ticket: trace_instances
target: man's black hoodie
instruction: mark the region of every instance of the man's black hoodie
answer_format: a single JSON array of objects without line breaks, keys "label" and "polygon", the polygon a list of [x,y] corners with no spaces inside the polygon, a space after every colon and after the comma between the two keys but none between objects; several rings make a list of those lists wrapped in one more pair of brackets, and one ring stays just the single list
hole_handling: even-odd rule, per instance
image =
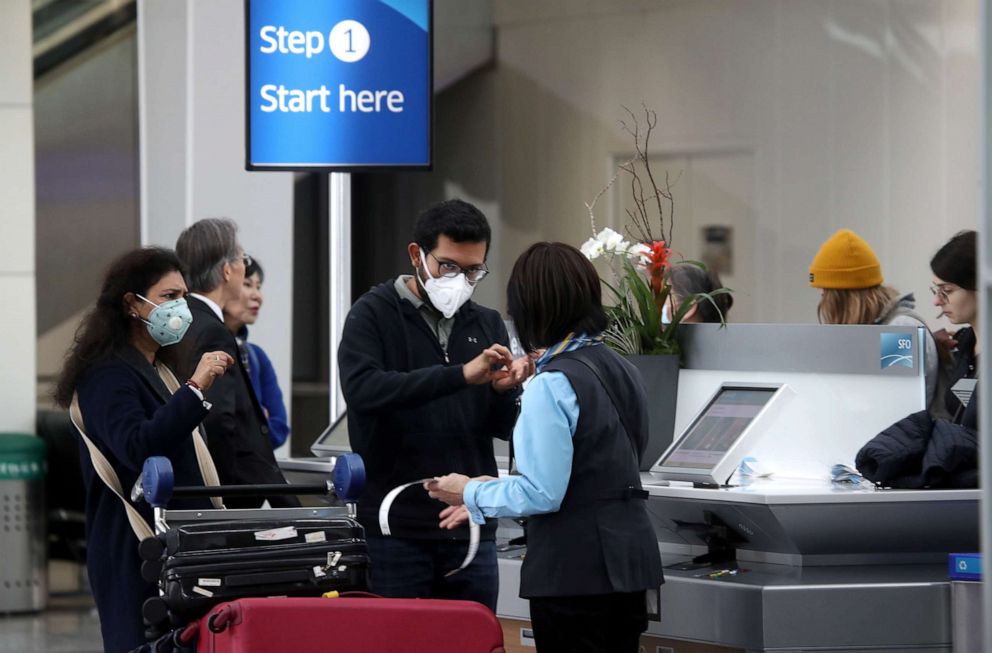
[{"label": "man's black hoodie", "polygon": [[[351,448],[363,457],[367,472],[367,489],[359,501],[358,518],[369,534],[379,535],[378,510],[384,495],[399,484],[454,472],[470,476],[497,475],[492,438],[509,439],[515,421],[518,392],[496,393],[489,384],[468,385],[462,367],[493,343],[508,345],[508,335],[498,312],[468,301],[456,314],[448,344],[447,361],[438,339],[416,307],[397,293],[392,281],[374,287],[353,304],[344,326],[338,357],[343,394],[348,406],[348,429]],[[446,505],[428,497],[424,490],[414,487],[399,495],[390,509],[389,524],[394,536],[413,538],[467,538],[468,529],[440,530],[438,514]],[[496,522],[491,522],[482,530],[482,539],[493,539]]]}]

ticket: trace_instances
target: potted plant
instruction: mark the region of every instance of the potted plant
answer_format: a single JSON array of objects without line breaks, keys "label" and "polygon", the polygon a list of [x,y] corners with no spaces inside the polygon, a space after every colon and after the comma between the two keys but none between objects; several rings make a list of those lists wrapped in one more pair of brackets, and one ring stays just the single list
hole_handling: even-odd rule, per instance
[{"label": "potted plant", "polygon": [[[658,182],[648,155],[650,136],[657,123],[656,113],[645,108],[645,126],[625,107],[629,119],[620,125],[634,140],[635,155],[619,166],[614,176],[587,207],[593,236],[580,247],[589,260],[605,259],[610,270],[610,278],[600,278],[608,291],[607,310],[612,321],[604,334],[604,343],[626,357],[641,371],[650,397],[649,408],[651,441],[644,462],[653,462],[673,439],[680,350],[678,331],[680,324],[695,303],[709,300],[716,308],[723,324],[723,314],[712,297],[732,291],[727,288],[681,297],[676,305],[668,275],[673,258],[672,239],[674,204],[669,175],[665,173],[663,182]],[[629,178],[633,209],[628,209],[624,235],[608,227],[597,231],[594,209],[597,201],[622,175]],[[668,303],[669,323],[663,323],[662,312]],[[698,261],[683,260],[675,261],[702,266]]]}]

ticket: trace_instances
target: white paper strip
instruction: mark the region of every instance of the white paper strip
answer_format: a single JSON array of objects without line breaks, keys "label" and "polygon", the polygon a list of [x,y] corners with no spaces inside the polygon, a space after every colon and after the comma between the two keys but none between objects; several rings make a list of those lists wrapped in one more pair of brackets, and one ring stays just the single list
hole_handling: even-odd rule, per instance
[{"label": "white paper strip", "polygon": [[[423,486],[425,482],[434,479],[422,479],[401,485],[391,490],[384,498],[380,506],[379,515],[379,523],[382,534],[387,537],[391,535],[388,520],[389,511],[396,497],[407,488],[417,485]],[[468,522],[470,531],[469,546],[465,559],[459,567],[445,574],[446,577],[453,575],[464,569],[471,564],[478,551],[480,538],[480,527],[469,518]]]}]

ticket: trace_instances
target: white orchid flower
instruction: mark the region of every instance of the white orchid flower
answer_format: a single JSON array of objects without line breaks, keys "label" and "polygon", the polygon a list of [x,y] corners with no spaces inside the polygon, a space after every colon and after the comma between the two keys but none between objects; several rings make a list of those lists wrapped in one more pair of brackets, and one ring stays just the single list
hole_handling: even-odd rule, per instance
[{"label": "white orchid flower", "polygon": [[623,236],[621,234],[610,228],[604,228],[597,237],[604,245],[606,251],[613,253],[617,253],[619,248],[624,242]]},{"label": "white orchid flower", "polygon": [[604,253],[604,243],[596,238],[590,238],[580,248],[581,253],[586,256],[587,259],[594,260]]},{"label": "white orchid flower", "polygon": [[639,263],[643,265],[650,263],[650,257],[651,249],[646,245],[642,243],[637,243],[630,246],[625,252],[628,257],[632,259],[635,258],[639,258]]}]

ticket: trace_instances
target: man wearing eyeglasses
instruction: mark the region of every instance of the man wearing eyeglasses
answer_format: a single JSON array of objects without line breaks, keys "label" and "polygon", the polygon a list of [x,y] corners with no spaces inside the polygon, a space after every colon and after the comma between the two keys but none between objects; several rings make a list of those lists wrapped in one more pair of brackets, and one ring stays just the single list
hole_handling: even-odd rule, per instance
[{"label": "man wearing eyeglasses", "polygon": [[377,513],[385,495],[396,486],[460,469],[465,474],[497,476],[492,438],[509,439],[515,421],[520,384],[532,373],[532,364],[526,357],[512,361],[506,329],[499,313],[470,301],[474,290],[487,274],[485,263],[492,234],[487,220],[477,208],[461,200],[446,200],[427,209],[418,217],[407,252],[413,272],[376,286],[356,301],[346,319],[338,356],[342,390],[348,406],[348,431],[352,449],[363,456],[367,471],[367,488],[358,505],[358,519],[366,529],[371,560],[371,590],[386,597],[472,599],[495,610],[498,582],[494,537],[495,520],[482,528],[480,551],[471,565],[453,576],[445,575],[460,566],[468,548],[468,529],[448,532],[438,528],[438,515],[445,505],[430,498],[418,485],[398,495],[388,513],[391,536],[382,536]]},{"label": "man wearing eyeglasses", "polygon": [[[239,304],[246,270],[252,261],[238,242],[236,224],[230,219],[209,218],[198,221],[183,231],[177,240],[176,251],[183,265],[185,279],[190,292],[186,300],[194,319],[183,339],[175,345],[163,348],[161,355],[182,383],[190,378],[196,363],[206,351],[226,351],[235,362],[231,369],[205,392],[205,399],[213,405],[203,423],[208,445],[222,485],[286,483],[274,457],[269,439],[267,419],[254,392],[235,338],[224,324],[223,311],[225,305]],[[239,498],[225,498],[226,507],[251,508],[261,505],[263,497]],[[272,506],[289,507],[300,505],[295,497],[273,496],[268,498]]]}]

